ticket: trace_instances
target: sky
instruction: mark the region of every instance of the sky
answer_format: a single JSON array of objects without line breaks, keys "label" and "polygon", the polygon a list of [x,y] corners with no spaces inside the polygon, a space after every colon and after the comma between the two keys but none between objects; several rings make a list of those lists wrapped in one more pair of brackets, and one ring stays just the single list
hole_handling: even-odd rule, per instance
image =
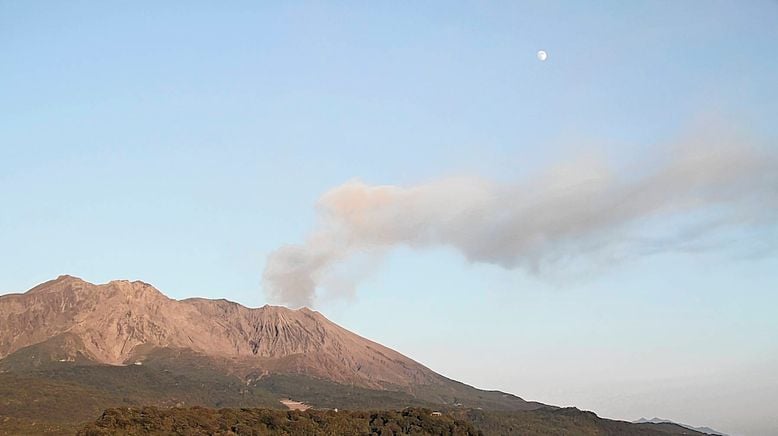
[{"label": "sky", "polygon": [[[173,297],[226,298],[254,308],[269,303],[309,304],[342,326],[395,349],[445,375],[482,388],[505,390],[531,400],[592,410],[605,417],[629,420],[655,416],[747,436],[778,433],[774,404],[778,401],[778,210],[775,157],[778,152],[778,3],[769,1],[513,2],[230,2],[0,2],[0,293],[19,292],[64,273],[97,283],[139,278]],[[550,55],[544,63],[535,56],[541,48]]]}]

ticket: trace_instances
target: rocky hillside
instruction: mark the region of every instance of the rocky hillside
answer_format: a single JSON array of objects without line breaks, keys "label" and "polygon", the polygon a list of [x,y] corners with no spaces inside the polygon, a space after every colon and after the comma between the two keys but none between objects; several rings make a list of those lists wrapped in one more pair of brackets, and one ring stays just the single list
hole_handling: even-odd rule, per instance
[{"label": "rocky hillside", "polygon": [[62,276],[21,294],[0,296],[0,359],[26,347],[48,341],[60,342],[63,346],[57,360],[90,359],[97,363],[118,365],[142,361],[144,353],[155,348],[180,348],[232,361],[236,370],[241,368],[260,375],[265,372],[299,373],[344,383],[376,388],[395,386],[406,388],[418,384],[433,384],[442,381],[435,373],[401,354],[352,333],[331,322],[317,312],[305,308],[297,310],[270,306],[252,309],[224,300],[190,299],[179,301],[168,298],[151,285],[138,281],[114,281],[101,285],[95,285],[74,277]]}]

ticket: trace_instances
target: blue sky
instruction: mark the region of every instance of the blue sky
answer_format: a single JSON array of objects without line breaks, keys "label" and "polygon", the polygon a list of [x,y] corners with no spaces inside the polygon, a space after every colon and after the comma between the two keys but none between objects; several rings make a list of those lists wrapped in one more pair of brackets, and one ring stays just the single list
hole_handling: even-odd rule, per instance
[{"label": "blue sky", "polygon": [[[597,154],[616,166],[652,158],[657,146],[691,133],[723,127],[758,140],[770,151],[776,149],[778,104],[778,5],[774,2],[536,2],[318,3],[274,4],[42,2],[0,2],[0,292],[22,291],[62,273],[73,274],[96,283],[124,277],[148,281],[172,297],[224,297],[253,307],[267,303],[260,283],[267,256],[281,245],[301,242],[318,220],[314,206],[323,193],[350,180],[406,186],[464,174],[506,182],[581,155]],[[778,246],[774,221],[704,252],[670,251],[631,259],[571,277],[533,274],[467,261],[451,247],[394,248],[359,285],[355,301],[324,301],[316,308],[346,327],[396,349],[446,375],[481,387],[503,389],[531,399],[591,409],[604,416],[626,419],[655,416],[716,427],[739,435],[778,432],[778,423],[765,404],[778,401],[778,316],[778,261],[769,248]],[[541,48],[549,51],[549,61],[539,63],[534,54]]]}]

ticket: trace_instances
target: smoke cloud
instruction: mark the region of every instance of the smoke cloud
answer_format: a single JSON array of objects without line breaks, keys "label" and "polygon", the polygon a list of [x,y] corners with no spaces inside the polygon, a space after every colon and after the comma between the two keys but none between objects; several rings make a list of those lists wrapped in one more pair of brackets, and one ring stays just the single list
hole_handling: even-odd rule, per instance
[{"label": "smoke cloud", "polygon": [[[269,255],[263,275],[263,288],[270,301],[291,306],[313,306],[319,290],[336,267],[359,253],[376,253],[401,245],[417,248],[445,246],[458,250],[469,262],[495,264],[507,269],[536,273],[565,259],[579,258],[614,247],[626,247],[635,256],[678,249],[724,226],[748,227],[775,223],[778,217],[778,160],[773,150],[730,138],[726,140],[696,141],[664,148],[664,153],[627,167],[613,168],[600,160],[587,160],[546,169],[533,178],[507,183],[476,177],[446,178],[415,186],[369,185],[358,180],[350,181],[325,193],[318,201],[318,224],[302,244],[282,246]],[[687,226],[663,239],[644,238],[639,231],[643,225],[656,218],[666,219],[668,227],[684,221]]]}]

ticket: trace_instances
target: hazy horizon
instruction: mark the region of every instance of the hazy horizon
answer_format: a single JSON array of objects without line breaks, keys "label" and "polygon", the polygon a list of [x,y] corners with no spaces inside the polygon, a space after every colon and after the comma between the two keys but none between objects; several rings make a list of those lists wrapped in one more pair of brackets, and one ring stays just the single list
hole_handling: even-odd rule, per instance
[{"label": "hazy horizon", "polygon": [[738,435],[778,434],[778,419],[771,406],[778,401],[778,122],[778,2],[526,2],[394,4],[388,3],[209,4],[205,3],[121,4],[0,1],[0,101],[4,110],[0,122],[0,294],[20,292],[65,273],[97,284],[116,279],[143,279],[172,298],[226,298],[251,307],[273,304],[308,305],[347,329],[396,350],[446,376],[482,388],[505,390],[526,399],[590,410],[604,417],[627,420],[658,417]]}]

